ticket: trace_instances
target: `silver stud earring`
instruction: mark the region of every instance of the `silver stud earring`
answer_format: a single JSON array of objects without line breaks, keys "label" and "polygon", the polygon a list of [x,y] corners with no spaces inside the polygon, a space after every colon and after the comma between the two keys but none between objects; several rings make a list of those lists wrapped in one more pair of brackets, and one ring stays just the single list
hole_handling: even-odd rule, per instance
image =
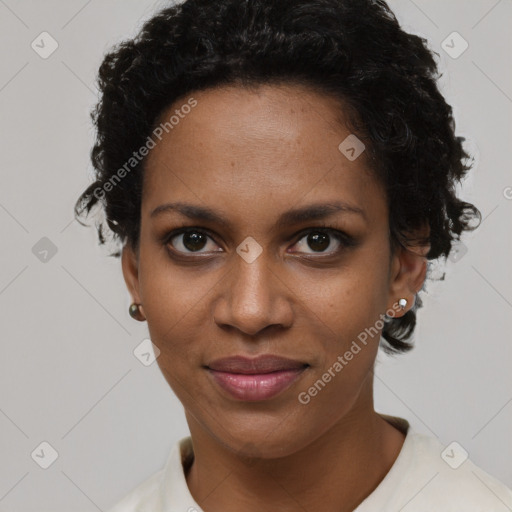
[{"label": "silver stud earring", "polygon": [[400,298],[398,302],[399,306],[403,309],[405,309],[406,306],[408,301],[404,298]]}]

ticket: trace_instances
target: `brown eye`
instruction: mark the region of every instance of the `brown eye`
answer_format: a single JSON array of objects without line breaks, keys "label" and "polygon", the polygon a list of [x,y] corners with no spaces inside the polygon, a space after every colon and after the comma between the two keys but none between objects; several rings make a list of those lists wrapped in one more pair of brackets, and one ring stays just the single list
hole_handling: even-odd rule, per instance
[{"label": "brown eye", "polygon": [[[203,249],[208,246],[208,241],[212,240],[205,232],[194,229],[187,230],[181,230],[180,232],[176,232],[169,237],[166,244],[171,245],[176,252],[187,253],[198,253]],[[206,251],[201,252],[210,252],[215,250],[215,248],[211,248]]]},{"label": "brown eye", "polygon": [[[298,252],[301,252],[305,254],[312,254],[316,253],[335,254],[346,248],[355,246],[355,242],[353,238],[340,231],[330,228],[323,229],[311,229],[305,232],[303,237],[295,244],[299,246]],[[308,247],[313,252],[307,251]]]},{"label": "brown eye", "polygon": [[183,233],[183,244],[188,250],[192,251],[196,251],[202,249],[206,244],[207,238],[204,234],[191,232],[192,233]]},{"label": "brown eye", "polygon": [[307,240],[308,246],[312,248],[315,252],[321,252],[325,250],[329,247],[330,236],[324,233],[312,233],[307,236]]}]

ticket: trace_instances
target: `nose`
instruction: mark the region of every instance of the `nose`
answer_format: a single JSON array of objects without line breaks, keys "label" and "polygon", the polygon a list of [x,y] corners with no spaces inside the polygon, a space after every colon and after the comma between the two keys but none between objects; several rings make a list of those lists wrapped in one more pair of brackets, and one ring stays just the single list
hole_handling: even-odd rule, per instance
[{"label": "nose", "polygon": [[278,328],[287,328],[292,326],[294,294],[285,281],[284,275],[276,268],[272,268],[263,252],[257,259],[249,263],[237,255],[234,255],[233,267],[226,277],[221,289],[221,295],[216,302],[214,313],[215,322],[221,327],[228,327],[234,328],[253,337],[265,329]]}]

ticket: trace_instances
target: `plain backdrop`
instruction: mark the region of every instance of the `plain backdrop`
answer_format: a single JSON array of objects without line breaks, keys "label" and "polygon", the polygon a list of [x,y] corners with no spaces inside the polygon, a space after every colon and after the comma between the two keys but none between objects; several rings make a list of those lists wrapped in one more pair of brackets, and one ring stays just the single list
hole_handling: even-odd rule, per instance
[{"label": "plain backdrop", "polygon": [[[148,334],[146,325],[128,317],[129,296],[122,277],[120,262],[97,245],[96,230],[80,226],[73,218],[73,204],[92,178],[89,152],[95,138],[88,113],[97,100],[95,77],[104,54],[114,43],[135,35],[144,20],[167,2],[143,0],[17,0],[0,0],[0,134],[1,154],[0,217],[1,248],[0,285],[1,348],[0,367],[0,510],[22,512],[78,512],[106,510],[163,465],[174,442],[188,433],[182,407],[155,364],[144,366],[133,352]],[[475,155],[475,168],[459,190],[463,198],[478,205],[485,219],[478,230],[464,237],[457,255],[434,270],[440,281],[428,282],[415,334],[416,347],[410,354],[392,358],[380,356],[375,387],[376,410],[407,418],[416,430],[438,437],[444,446],[456,440],[482,468],[512,487],[512,394],[510,321],[512,317],[512,178],[510,156],[512,98],[511,43],[512,2],[508,0],[394,0],[389,3],[405,30],[427,37],[431,48],[439,54],[442,90],[455,112],[458,134],[468,137],[468,149]],[[45,31],[59,44],[57,50],[45,60],[30,46]],[[455,59],[443,49],[443,40],[460,50],[463,40],[470,46]],[[50,457],[53,449],[59,456],[44,470],[37,453]]]}]

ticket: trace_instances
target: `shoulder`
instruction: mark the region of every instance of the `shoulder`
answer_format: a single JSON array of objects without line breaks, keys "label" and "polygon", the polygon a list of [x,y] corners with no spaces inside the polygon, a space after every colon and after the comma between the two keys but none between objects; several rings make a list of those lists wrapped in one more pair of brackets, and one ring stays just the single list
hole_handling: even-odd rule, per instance
[{"label": "shoulder", "polygon": [[[171,507],[187,509],[186,505],[196,505],[188,490],[184,469],[193,456],[193,447],[190,435],[176,441],[172,446],[164,467],[142,482],[107,512],[166,512]],[[198,506],[194,507],[199,510]]]},{"label": "shoulder", "polygon": [[456,441],[445,446],[438,439],[414,431],[407,421],[401,418],[383,415],[386,420],[404,433],[406,437],[401,450],[392,466],[384,478],[376,488],[357,508],[356,512],[433,512],[510,512],[512,508],[512,490],[493,476],[474,464],[466,450]]},{"label": "shoulder", "polygon": [[140,484],[114,506],[106,512],[159,512],[163,510],[159,501],[159,491],[160,485],[163,475],[163,468]]},{"label": "shoulder", "polygon": [[403,508],[403,512],[412,511],[418,512],[423,510],[452,511],[461,510],[475,512],[504,511],[512,509],[512,491],[500,481],[473,463],[465,449],[458,442],[453,442],[445,447],[437,439],[411,431],[410,445],[412,449],[411,468],[407,480],[409,492],[406,496],[409,500],[407,505]]}]

